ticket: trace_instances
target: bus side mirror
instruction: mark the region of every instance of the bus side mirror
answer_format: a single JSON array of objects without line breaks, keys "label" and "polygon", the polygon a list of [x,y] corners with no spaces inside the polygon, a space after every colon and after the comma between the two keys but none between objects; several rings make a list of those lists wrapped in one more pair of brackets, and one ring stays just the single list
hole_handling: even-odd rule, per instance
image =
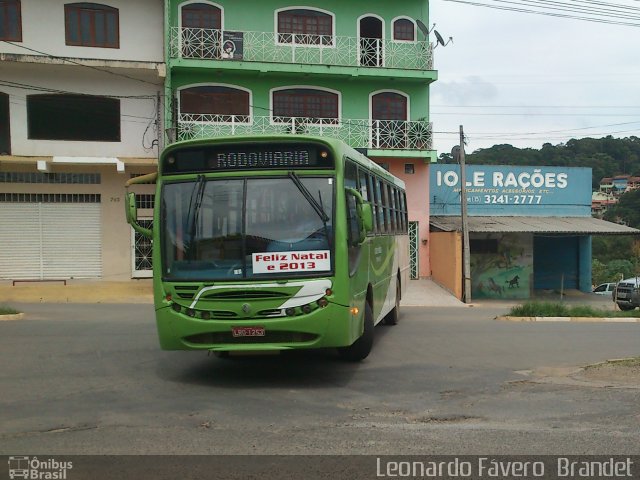
[{"label": "bus side mirror", "polygon": [[[352,238],[352,241],[357,241],[357,244],[361,244],[365,241],[367,233],[372,230],[373,220],[371,205],[365,202],[359,192],[352,188],[345,188],[348,199],[347,204],[349,205],[350,215],[350,221],[357,221],[357,227],[350,227],[353,231],[349,236],[358,238]],[[351,206],[355,203],[355,209]]]},{"label": "bus side mirror", "polygon": [[137,211],[135,193],[133,192],[127,192],[125,196],[125,211],[127,223],[129,223],[134,230],[142,235],[147,238],[152,238],[152,230],[139,226],[137,219]]},{"label": "bus side mirror", "polygon": [[367,234],[373,230],[373,217],[372,208],[371,204],[367,202],[363,202],[360,206],[360,214],[362,218],[364,229]]}]

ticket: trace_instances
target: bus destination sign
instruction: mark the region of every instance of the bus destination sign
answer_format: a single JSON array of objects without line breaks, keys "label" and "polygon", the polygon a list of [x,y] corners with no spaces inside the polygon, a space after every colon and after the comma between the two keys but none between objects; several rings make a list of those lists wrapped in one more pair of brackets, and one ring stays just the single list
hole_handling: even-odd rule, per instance
[{"label": "bus destination sign", "polygon": [[330,151],[327,147],[317,144],[281,144],[266,143],[262,144],[250,144],[192,147],[174,150],[165,157],[163,163],[164,173],[213,172],[218,171],[296,169],[332,168],[334,164]]},{"label": "bus destination sign", "polygon": [[257,169],[280,168],[302,168],[311,166],[310,152],[306,149],[289,149],[291,150],[246,152],[247,151],[220,152],[216,153],[214,157],[209,159],[209,167],[216,170],[225,169]]}]

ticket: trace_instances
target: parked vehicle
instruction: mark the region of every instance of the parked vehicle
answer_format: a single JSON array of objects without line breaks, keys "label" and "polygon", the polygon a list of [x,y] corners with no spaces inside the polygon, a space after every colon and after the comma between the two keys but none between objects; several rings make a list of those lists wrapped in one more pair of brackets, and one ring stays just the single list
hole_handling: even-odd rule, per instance
[{"label": "parked vehicle", "polygon": [[599,295],[607,295],[612,296],[616,286],[616,282],[611,282],[607,283],[604,283],[597,286],[593,289],[593,293]]},{"label": "parked vehicle", "polygon": [[613,295],[613,301],[619,306],[621,310],[632,310],[640,306],[640,276],[627,279],[621,280],[617,285]]}]

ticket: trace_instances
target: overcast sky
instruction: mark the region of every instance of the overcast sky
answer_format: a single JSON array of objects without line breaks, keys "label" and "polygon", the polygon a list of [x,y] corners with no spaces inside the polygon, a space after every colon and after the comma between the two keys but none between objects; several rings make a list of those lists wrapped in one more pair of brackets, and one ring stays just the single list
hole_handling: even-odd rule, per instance
[{"label": "overcast sky", "polygon": [[[496,144],[508,143],[520,147],[540,148],[545,141],[555,145],[572,138],[593,137],[598,138],[610,134],[616,137],[640,136],[640,2],[633,0],[617,0],[615,5],[637,8],[638,20],[632,20],[638,27],[613,25],[524,13],[511,12],[441,0],[431,0],[430,5],[431,23],[436,23],[435,29],[446,39],[452,35],[453,43],[435,49],[435,64],[439,79],[431,86],[431,118],[434,130],[434,147],[439,153],[448,152],[458,141],[459,126],[463,124],[467,140],[467,153]],[[591,1],[576,2],[565,0],[565,4],[599,4]],[[476,0],[485,4],[506,5],[493,0]]]}]

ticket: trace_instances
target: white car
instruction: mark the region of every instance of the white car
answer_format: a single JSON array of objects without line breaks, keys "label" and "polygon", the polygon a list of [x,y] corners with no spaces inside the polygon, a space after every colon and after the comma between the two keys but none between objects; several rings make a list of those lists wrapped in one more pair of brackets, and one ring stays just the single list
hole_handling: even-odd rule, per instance
[{"label": "white car", "polygon": [[612,296],[614,290],[616,285],[616,283],[604,283],[599,285],[593,289],[593,293],[599,295],[605,295]]}]

